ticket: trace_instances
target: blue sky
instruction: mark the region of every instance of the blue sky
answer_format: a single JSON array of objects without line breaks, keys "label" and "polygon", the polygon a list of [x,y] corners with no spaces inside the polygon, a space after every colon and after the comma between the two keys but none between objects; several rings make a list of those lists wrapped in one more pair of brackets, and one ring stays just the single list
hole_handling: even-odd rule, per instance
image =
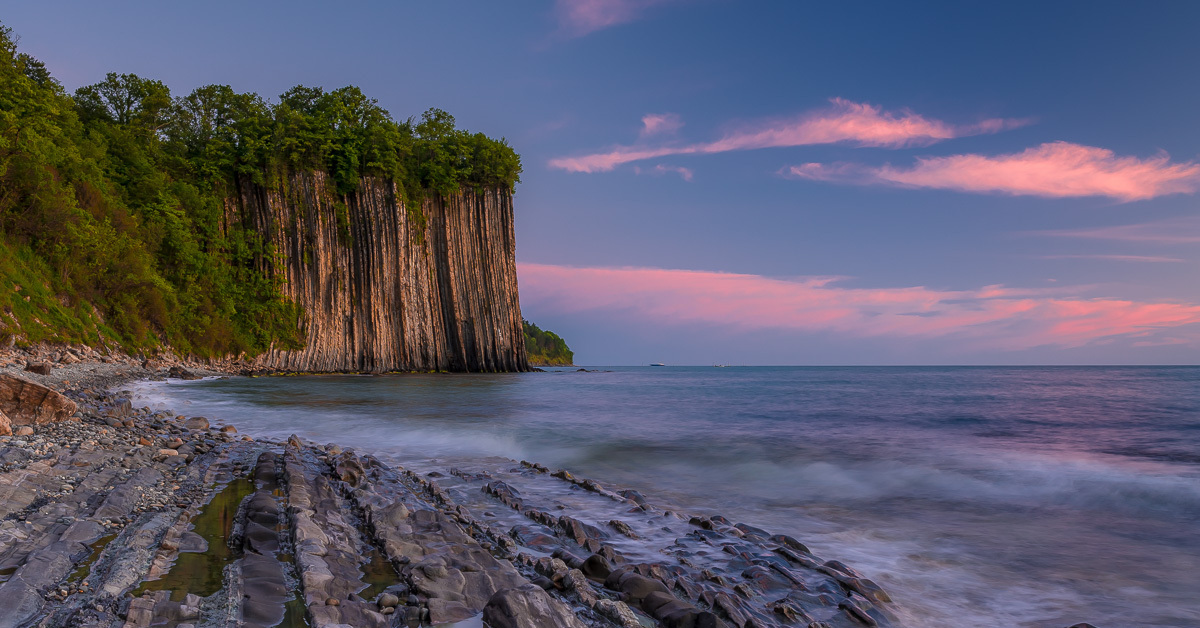
[{"label": "blue sky", "polygon": [[1196,363],[1200,352],[1200,288],[1197,284],[1200,171],[1200,58],[1195,49],[1200,3],[829,3],[638,0],[326,4],[325,2],[178,3],[10,2],[0,17],[69,90],[99,80],[110,70],[163,79],[177,95],[214,82],[272,97],[296,84],[361,87],[400,119],[434,106],[449,110],[463,127],[509,138],[526,167],[516,198],[522,302],[526,317],[567,337],[580,363],[883,364],[976,363]]}]

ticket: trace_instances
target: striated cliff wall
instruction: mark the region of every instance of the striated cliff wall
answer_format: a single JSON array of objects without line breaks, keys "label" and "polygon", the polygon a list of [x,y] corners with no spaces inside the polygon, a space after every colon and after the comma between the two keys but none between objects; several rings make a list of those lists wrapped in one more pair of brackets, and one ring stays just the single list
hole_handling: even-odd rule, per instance
[{"label": "striated cliff wall", "polygon": [[285,295],[303,308],[306,345],[300,350],[271,350],[253,360],[253,367],[300,372],[382,372],[404,370],[435,370],[485,372],[528,370],[517,287],[512,198],[507,190],[464,191],[448,196],[429,194],[420,209],[406,208],[394,183],[363,178],[356,192],[343,197],[333,194],[324,172],[296,173],[267,187],[242,183],[239,194],[226,204],[226,221],[237,221],[265,237],[273,245],[277,258],[268,262],[271,272],[283,279]]}]

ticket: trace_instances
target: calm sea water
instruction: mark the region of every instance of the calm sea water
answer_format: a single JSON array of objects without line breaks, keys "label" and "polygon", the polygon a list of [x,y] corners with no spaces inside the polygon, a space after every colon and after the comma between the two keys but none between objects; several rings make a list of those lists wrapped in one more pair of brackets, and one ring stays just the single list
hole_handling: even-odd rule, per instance
[{"label": "calm sea water", "polygon": [[243,433],[284,438],[289,434],[379,452],[421,469],[496,456],[530,460],[645,493],[651,501],[695,513],[718,514],[802,539],[821,557],[842,559],[878,581],[898,600],[900,617],[907,626],[1062,627],[1085,620],[1101,626],[1200,626],[1200,367],[644,368],[595,373],[562,372],[494,375],[328,376],[218,380],[142,384],[136,392],[141,403],[235,423]]}]

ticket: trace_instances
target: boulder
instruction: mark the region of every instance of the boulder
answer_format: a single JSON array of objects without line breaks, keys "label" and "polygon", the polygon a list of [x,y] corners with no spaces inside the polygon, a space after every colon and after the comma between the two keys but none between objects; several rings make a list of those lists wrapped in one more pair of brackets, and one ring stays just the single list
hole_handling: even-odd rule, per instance
[{"label": "boulder", "polygon": [[65,420],[76,412],[77,404],[66,397],[44,386],[7,374],[0,374],[0,411],[7,415],[12,425],[38,425]]},{"label": "boulder", "polygon": [[9,436],[13,434],[12,424],[7,415],[0,411],[0,436]]},{"label": "boulder", "polygon": [[583,574],[589,578],[602,582],[612,573],[612,567],[606,558],[598,554],[593,554],[586,559],[580,568]]},{"label": "boulder", "polygon": [[184,427],[189,430],[194,431],[198,431],[207,430],[209,427],[209,422],[207,418],[203,417],[193,417],[184,421]]},{"label": "boulder", "polygon": [[483,622],[492,628],[541,628],[545,627],[566,628],[582,628],[586,626],[571,611],[567,606],[551,597],[544,589],[530,583],[517,587],[500,590],[491,596],[483,610]]},{"label": "boulder", "polygon": [[168,376],[170,378],[174,378],[188,380],[192,380],[201,379],[201,377],[180,366],[173,366],[169,369]]},{"label": "boulder", "polygon": [[25,367],[25,371],[46,376],[50,375],[52,371],[52,367],[49,363],[39,362],[31,362]]}]

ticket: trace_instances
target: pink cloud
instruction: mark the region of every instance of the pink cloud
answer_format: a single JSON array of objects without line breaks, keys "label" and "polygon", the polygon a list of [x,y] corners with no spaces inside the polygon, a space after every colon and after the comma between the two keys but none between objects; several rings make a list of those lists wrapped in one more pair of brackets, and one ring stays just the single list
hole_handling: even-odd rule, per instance
[{"label": "pink cloud", "polygon": [[678,114],[670,113],[663,114],[646,114],[642,119],[643,127],[640,134],[642,138],[661,134],[669,134],[678,131],[683,125],[682,119]]},{"label": "pink cloud", "polygon": [[647,170],[637,166],[633,167],[636,174],[649,174],[657,176],[661,176],[670,173],[678,174],[684,180],[689,182],[693,180],[694,173],[691,169],[680,166],[674,166],[662,164],[658,164],[653,168]]},{"label": "pink cloud", "polygon": [[891,166],[871,167],[843,164],[829,166],[813,163],[790,167],[786,172],[794,177],[825,181],[893,185],[905,187],[947,189],[967,192],[1060,197],[1106,196],[1125,202],[1148,199],[1169,194],[1193,193],[1200,189],[1200,164],[1192,162],[1171,163],[1169,156],[1162,154],[1147,159],[1117,156],[1111,150],[1063,142],[1051,142],[1013,154],[994,156],[967,154],[942,157],[919,158],[913,167],[901,168]]},{"label": "pink cloud", "polygon": [[627,315],[641,320],[712,325],[743,331],[773,329],[863,337],[958,338],[978,348],[1024,349],[1041,346],[1076,347],[1121,337],[1137,338],[1139,342],[1156,342],[1159,335],[1169,333],[1173,339],[1187,336],[1189,344],[1200,344],[1200,329],[1184,327],[1200,325],[1200,305],[1160,302],[1142,302],[1109,298],[1088,299],[1071,296],[1067,290],[1055,295],[1043,289],[1025,291],[993,285],[974,290],[937,290],[924,287],[850,288],[839,285],[839,278],[805,277],[788,280],[743,274],[648,268],[585,268],[523,263],[518,265],[522,299],[526,304],[561,313],[598,312]]},{"label": "pink cloud", "polygon": [[713,142],[676,146],[618,146],[606,152],[550,160],[551,167],[574,172],[592,173],[611,170],[622,164],[671,155],[706,154],[767,148],[839,143],[847,143],[859,146],[895,148],[917,145],[926,145],[951,138],[995,132],[1025,124],[1025,121],[992,119],[974,125],[958,126],[927,118],[907,110],[897,113],[884,111],[878,106],[834,98],[829,107],[793,118],[759,122],[732,130]]},{"label": "pink cloud", "polygon": [[670,0],[556,0],[556,11],[562,28],[571,36],[579,36],[635,20],[649,7]]}]

